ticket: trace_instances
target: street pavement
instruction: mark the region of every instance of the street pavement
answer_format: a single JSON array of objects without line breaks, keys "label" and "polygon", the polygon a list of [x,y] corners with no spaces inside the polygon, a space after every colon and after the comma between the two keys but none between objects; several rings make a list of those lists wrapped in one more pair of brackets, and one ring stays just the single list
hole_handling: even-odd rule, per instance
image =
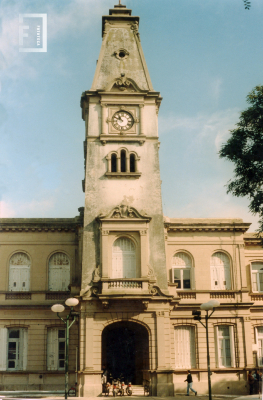
[{"label": "street pavement", "polygon": [[[214,394],[212,397],[213,400],[231,399],[240,400],[263,400],[261,395],[249,395],[245,396],[235,395],[226,395]],[[11,399],[18,400],[32,400],[42,398],[46,400],[62,400],[64,396],[56,397],[49,397],[37,396],[27,397],[23,396],[19,397],[11,396],[0,396],[0,400],[7,400]],[[164,397],[141,396],[132,395],[132,396],[128,397],[132,400],[133,398],[136,400],[146,400],[146,397],[149,400],[164,400]],[[98,400],[98,398],[104,398],[104,395],[101,395],[97,397],[91,397],[87,398],[81,397],[68,397],[68,399],[73,400]],[[175,394],[175,397],[166,397],[165,400],[186,400],[186,394]],[[188,396],[200,400],[208,400],[208,394],[201,394],[196,396],[194,394]],[[105,398],[111,398],[114,396],[108,396]]]}]

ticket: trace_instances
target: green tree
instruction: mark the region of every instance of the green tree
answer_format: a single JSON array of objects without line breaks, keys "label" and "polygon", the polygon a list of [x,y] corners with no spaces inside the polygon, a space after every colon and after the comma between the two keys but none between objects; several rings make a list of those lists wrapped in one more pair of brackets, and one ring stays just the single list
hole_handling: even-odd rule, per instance
[{"label": "green tree", "polygon": [[251,5],[251,2],[248,0],[243,0],[245,8],[246,9],[250,9]]},{"label": "green tree", "polygon": [[240,118],[236,129],[230,131],[231,135],[227,143],[223,144],[219,153],[220,157],[229,160],[235,164],[234,173],[234,179],[230,180],[227,185],[227,192],[239,197],[247,196],[250,200],[249,209],[251,213],[259,215],[259,227],[258,232],[263,232],[263,86],[257,86],[247,95],[247,101],[250,105],[245,111],[241,112]]}]

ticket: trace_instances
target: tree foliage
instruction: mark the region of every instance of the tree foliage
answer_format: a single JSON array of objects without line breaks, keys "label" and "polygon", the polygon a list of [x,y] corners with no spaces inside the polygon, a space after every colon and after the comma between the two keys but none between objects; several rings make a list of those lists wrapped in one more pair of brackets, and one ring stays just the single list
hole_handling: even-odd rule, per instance
[{"label": "tree foliage", "polygon": [[247,101],[250,105],[245,111],[241,112],[239,122],[236,124],[237,128],[231,131],[231,136],[227,143],[223,144],[219,153],[220,157],[228,159],[235,164],[234,173],[234,179],[229,181],[227,187],[227,192],[239,197],[247,196],[250,201],[249,208],[253,215],[259,213],[259,228],[258,232],[263,232],[263,86],[257,86],[247,95]]},{"label": "tree foliage", "polygon": [[251,2],[248,0],[243,0],[245,8],[246,9],[248,9],[249,10],[251,6]]}]

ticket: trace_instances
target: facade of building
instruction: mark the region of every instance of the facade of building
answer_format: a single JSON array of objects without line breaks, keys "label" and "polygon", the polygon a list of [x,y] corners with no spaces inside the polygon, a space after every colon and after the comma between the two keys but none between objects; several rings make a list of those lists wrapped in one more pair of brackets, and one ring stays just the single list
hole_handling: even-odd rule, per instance
[{"label": "facade of building", "polygon": [[205,330],[201,324],[193,320],[192,312],[211,299],[218,299],[220,305],[209,320],[209,334],[213,393],[239,394],[248,392],[247,370],[262,365],[263,323],[263,250],[256,235],[247,233],[250,224],[238,219],[171,219],[163,217],[159,163],[158,112],[162,100],[159,92],[154,92],[140,42],[139,17],[133,16],[126,6],[118,4],[102,20],[103,41],[92,87],[81,95],[82,116],[85,123],[85,178],[82,183],[85,194],[85,207],[79,209],[81,216],[70,219],[1,219],[0,231],[0,390],[49,390],[64,389],[65,329],[62,322],[49,309],[53,303],[63,303],[67,297],[77,296],[80,301],[78,322],[70,329],[70,384],[74,385],[76,372],[79,396],[98,396],[101,392],[101,373],[106,367],[109,379],[120,377],[137,385],[149,380],[153,396],[171,396],[176,392],[184,392],[186,371],[191,368],[196,390],[200,393],[207,393],[207,374]]}]

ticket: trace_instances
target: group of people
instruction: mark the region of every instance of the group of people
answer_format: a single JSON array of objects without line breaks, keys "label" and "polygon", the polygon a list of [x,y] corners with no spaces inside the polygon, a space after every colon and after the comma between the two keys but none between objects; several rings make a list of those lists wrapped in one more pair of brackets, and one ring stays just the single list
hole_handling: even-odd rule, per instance
[{"label": "group of people", "polygon": [[[254,394],[258,394],[261,392],[262,386],[262,373],[257,369],[252,373],[254,371],[249,371],[248,376],[249,390],[250,388],[250,395]],[[189,390],[190,390],[195,393],[195,397],[197,395],[197,391],[194,390],[192,386],[193,382],[191,372],[192,371],[188,370],[187,378],[186,378],[185,382],[187,382],[187,396],[189,396]]]},{"label": "group of people", "polygon": [[252,371],[249,371],[248,376],[248,380],[250,392],[250,395],[254,394],[258,394],[261,392],[262,382],[262,373],[258,370],[256,369],[253,374]]}]

